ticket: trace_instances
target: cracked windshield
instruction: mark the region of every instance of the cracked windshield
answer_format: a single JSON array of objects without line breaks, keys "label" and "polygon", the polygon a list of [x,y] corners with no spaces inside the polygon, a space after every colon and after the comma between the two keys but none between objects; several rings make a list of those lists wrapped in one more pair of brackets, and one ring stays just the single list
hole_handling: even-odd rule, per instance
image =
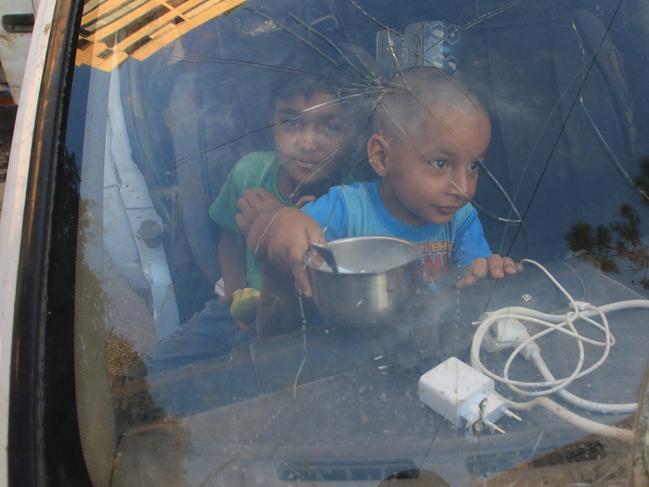
[{"label": "cracked windshield", "polygon": [[54,237],[75,244],[74,263],[62,271],[74,276],[76,403],[83,454],[94,485],[281,486],[319,485],[392,486],[649,485],[646,386],[649,298],[649,2],[644,0],[547,1],[267,0],[87,0],[80,18],[59,190],[66,209]]}]

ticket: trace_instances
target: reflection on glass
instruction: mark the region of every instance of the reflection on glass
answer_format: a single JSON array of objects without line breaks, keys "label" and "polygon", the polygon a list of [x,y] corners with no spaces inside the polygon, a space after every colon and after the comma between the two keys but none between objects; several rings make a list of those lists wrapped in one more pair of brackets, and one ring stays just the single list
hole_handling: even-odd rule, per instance
[{"label": "reflection on glass", "polygon": [[106,71],[114,69],[130,57],[141,61],[156,53],[160,49],[204,23],[228,12],[242,4],[245,0],[187,0],[163,2],[148,0],[129,1],[109,0],[85,2],[78,48],[76,55],[76,65],[84,64]]},{"label": "reflection on glass", "polygon": [[[643,239],[644,233],[641,226],[642,222],[640,215],[631,204],[622,204],[618,210],[618,214],[621,219],[605,225],[597,225],[594,229],[591,224],[583,222],[575,223],[565,237],[571,250],[581,258],[595,264],[605,272],[620,273],[620,261],[628,263],[630,269],[635,277],[631,279],[631,283],[637,283],[645,289],[649,289],[649,254],[647,244]],[[640,162],[641,174],[634,179],[637,189],[646,195],[649,188],[649,159],[644,158]]]}]

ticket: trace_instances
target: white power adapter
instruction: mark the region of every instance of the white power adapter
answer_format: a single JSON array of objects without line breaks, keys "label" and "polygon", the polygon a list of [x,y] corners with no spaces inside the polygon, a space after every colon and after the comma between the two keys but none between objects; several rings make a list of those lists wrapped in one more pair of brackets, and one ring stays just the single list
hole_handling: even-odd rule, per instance
[{"label": "white power adapter", "polygon": [[494,381],[482,373],[454,357],[452,357],[422,375],[419,380],[418,393],[421,401],[453,424],[457,428],[463,426],[470,429],[475,433],[481,433],[485,426],[494,431],[505,433],[496,423],[504,414],[520,421],[520,417],[508,410],[505,400],[495,392]]}]

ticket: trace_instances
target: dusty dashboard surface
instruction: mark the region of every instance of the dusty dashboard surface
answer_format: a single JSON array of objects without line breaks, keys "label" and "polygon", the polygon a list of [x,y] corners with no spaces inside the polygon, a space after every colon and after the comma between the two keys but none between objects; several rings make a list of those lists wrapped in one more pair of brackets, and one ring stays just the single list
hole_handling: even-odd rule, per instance
[{"label": "dusty dashboard surface", "polygon": [[[627,479],[644,420],[636,408],[647,363],[647,206],[649,191],[647,100],[649,6],[642,1],[562,2],[397,2],[342,0],[318,2],[189,1],[86,2],[80,27],[62,170],[65,190],[76,197],[60,245],[76,243],[76,263],[69,268],[74,283],[77,402],[83,450],[91,477],[97,485],[379,485],[382,481],[426,479],[444,485],[499,484],[557,467],[577,483]],[[268,187],[285,206],[301,205],[302,188],[326,173],[328,185],[381,184],[366,143],[377,131],[376,111],[400,74],[412,69],[433,68],[468,87],[491,123],[487,152],[477,155],[471,170],[480,181],[470,201],[493,253],[541,262],[557,282],[529,261],[521,274],[460,289],[453,285],[466,269],[454,259],[427,289],[415,294],[389,326],[366,327],[322,321],[308,301],[300,323],[272,337],[257,337],[234,324],[219,280],[227,271],[218,257],[226,232],[220,195],[232,189],[233,172],[247,163],[248,179],[281,165],[285,139],[305,127],[331,152],[316,165],[299,159],[293,166],[309,172],[302,183],[286,191],[280,177]],[[418,383],[422,374],[453,357],[495,375],[495,391],[521,420],[475,402],[477,418],[456,428],[440,413],[421,403]],[[539,312],[525,328],[539,346],[548,371],[522,357],[526,339],[504,346],[502,336],[492,345],[477,343],[476,334],[490,311]],[[249,271],[255,262],[240,234],[233,245]],[[528,403],[546,392],[561,408]],[[538,320],[566,323],[550,334]],[[440,247],[453,259],[452,241]],[[548,473],[551,485],[567,485]],[[340,172],[329,173],[332,159]]]},{"label": "dusty dashboard surface", "polygon": [[[271,485],[294,481],[376,481],[417,468],[436,473],[452,485],[467,485],[537,458],[528,468],[546,468],[534,474],[560,481],[567,468],[584,461],[601,460],[617,480],[630,462],[630,448],[622,441],[585,434],[541,407],[518,413],[523,421],[507,417],[498,422],[505,434],[456,429],[438,413],[424,406],[418,398],[417,383],[421,374],[451,355],[467,361],[473,328],[468,317],[491,302],[497,306],[516,306],[522,295],[532,296],[541,309],[559,311],[561,298],[539,273],[529,270],[495,293],[487,285],[465,297],[454,291],[447,297],[426,297],[426,303],[417,309],[418,318],[406,322],[397,330],[362,332],[338,327],[307,331],[306,339],[299,333],[264,340],[234,350],[220,361],[190,366],[129,384],[131,397],[151,396],[153,403],[177,414],[175,421],[152,420],[150,425],[127,431],[122,439],[114,477],[127,479],[146,462],[152,479],[166,474],[173,463],[192,485],[208,480],[216,485],[244,485],[259,475],[267,475]],[[613,403],[621,397],[631,397],[642,379],[646,358],[641,352],[634,357],[613,357],[584,385],[570,388],[575,394],[586,395],[594,389],[607,391],[599,400]],[[560,264],[555,266],[565,285],[595,303],[637,298],[636,294],[588,269]],[[619,313],[616,322],[616,346],[633,347],[634,342],[645,340],[643,309]],[[569,373],[576,347],[558,337],[540,342],[546,359],[556,373]],[[626,415],[588,414],[589,419],[628,426],[633,420]],[[156,416],[141,400],[130,413],[139,418]],[[590,480],[598,469],[590,466],[575,473],[576,479]],[[517,371],[518,378],[534,378],[534,368],[521,366]],[[551,466],[564,471],[560,474],[553,473]],[[565,451],[556,451],[556,445],[564,445]]]}]

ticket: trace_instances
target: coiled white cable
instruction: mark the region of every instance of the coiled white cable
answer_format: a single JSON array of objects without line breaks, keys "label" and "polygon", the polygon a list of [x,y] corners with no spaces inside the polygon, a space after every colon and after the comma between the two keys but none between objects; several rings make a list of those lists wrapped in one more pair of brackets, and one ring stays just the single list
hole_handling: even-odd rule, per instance
[{"label": "coiled white cable", "polygon": [[[611,348],[615,343],[615,339],[610,330],[606,313],[625,309],[640,308],[649,309],[649,300],[641,299],[624,301],[597,306],[575,300],[544,266],[531,259],[523,259],[521,262],[533,265],[540,269],[566,297],[570,304],[571,311],[561,315],[557,314],[544,313],[524,307],[510,307],[487,313],[485,318],[481,321],[474,335],[471,348],[471,360],[472,366],[521,395],[536,397],[557,393],[568,402],[581,408],[600,413],[632,413],[637,407],[637,403],[610,404],[591,401],[579,397],[564,389],[574,381],[591,373],[601,366],[607,359]],[[517,337],[513,350],[506,361],[502,376],[491,371],[481,362],[480,355],[484,340],[491,327],[504,320],[516,320],[543,326],[543,330],[530,336],[522,325],[523,331],[515,333]],[[571,373],[563,378],[555,378],[543,360],[536,340],[554,331],[559,332],[575,339],[578,350],[577,364]],[[512,408],[527,409],[535,405],[541,405],[581,428],[627,441],[630,431],[601,424],[579,416],[567,410],[548,398],[536,399],[526,403],[509,402]],[[535,365],[545,380],[541,381],[523,381],[510,379],[509,374],[513,361],[520,354]],[[598,341],[579,334],[574,324],[580,320],[585,321],[604,334],[603,340]],[[584,370],[584,344],[603,347],[602,356],[593,364]],[[599,317],[600,322],[590,318],[595,316]]]}]

